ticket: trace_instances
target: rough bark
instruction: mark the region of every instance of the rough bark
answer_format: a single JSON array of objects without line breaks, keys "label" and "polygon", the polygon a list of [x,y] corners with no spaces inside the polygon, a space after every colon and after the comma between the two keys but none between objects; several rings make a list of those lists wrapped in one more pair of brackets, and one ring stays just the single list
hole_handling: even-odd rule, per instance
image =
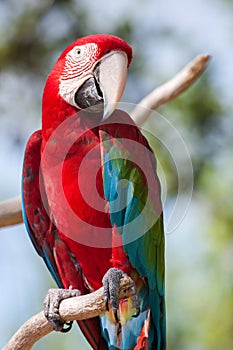
[{"label": "rough bark", "polygon": [[[106,310],[103,291],[103,287],[102,287],[96,291],[86,295],[63,300],[60,305],[59,312],[64,321],[81,320],[92,318],[104,313]],[[12,337],[3,349],[4,350],[30,350],[35,343],[43,337],[53,331],[53,330],[44,315],[43,310],[37,314],[33,316],[22,325]],[[121,281],[120,286],[119,299],[127,296],[130,289],[132,280],[128,277],[124,277]]]}]

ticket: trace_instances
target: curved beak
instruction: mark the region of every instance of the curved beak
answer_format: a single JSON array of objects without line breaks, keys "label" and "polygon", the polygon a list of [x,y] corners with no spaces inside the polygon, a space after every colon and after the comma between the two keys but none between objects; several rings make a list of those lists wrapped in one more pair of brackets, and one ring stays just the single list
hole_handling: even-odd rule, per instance
[{"label": "curved beak", "polygon": [[103,114],[102,120],[106,120],[113,112],[116,108],[117,104],[119,103],[125,87],[127,75],[128,59],[126,53],[119,51],[113,51],[108,54],[98,61],[93,70],[74,94],[74,105],[77,105],[81,109],[89,108],[89,111],[100,112]]},{"label": "curved beak", "polygon": [[98,68],[98,73],[96,78],[98,82],[100,88],[103,94],[104,104],[104,111],[102,120],[106,120],[113,112],[116,108],[123,94],[126,82],[128,61],[127,56],[124,52],[116,51],[104,57],[100,62]]}]

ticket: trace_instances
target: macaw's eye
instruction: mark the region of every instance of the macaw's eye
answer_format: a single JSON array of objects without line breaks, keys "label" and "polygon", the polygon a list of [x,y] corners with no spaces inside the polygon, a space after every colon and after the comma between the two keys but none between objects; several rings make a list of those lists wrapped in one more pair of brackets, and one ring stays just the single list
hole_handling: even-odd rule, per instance
[{"label": "macaw's eye", "polygon": [[79,57],[80,57],[82,52],[81,48],[76,48],[75,53],[76,56]]}]

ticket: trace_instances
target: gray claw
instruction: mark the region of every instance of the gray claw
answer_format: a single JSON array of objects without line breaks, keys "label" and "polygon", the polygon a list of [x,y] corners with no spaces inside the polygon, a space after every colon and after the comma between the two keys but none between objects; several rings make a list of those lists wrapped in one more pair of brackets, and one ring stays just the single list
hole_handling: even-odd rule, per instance
[{"label": "gray claw", "polygon": [[134,318],[138,317],[140,313],[140,308],[137,308],[136,311],[137,312],[133,315],[131,316]]},{"label": "gray claw", "polygon": [[61,301],[68,298],[78,296],[80,295],[80,291],[76,289],[49,289],[45,298],[44,303],[44,314],[50,324],[55,331],[59,331],[65,333],[69,331],[72,327],[72,321],[70,322],[64,322],[61,318],[60,314],[59,313],[59,306]]},{"label": "gray claw", "polygon": [[131,317],[134,317],[135,318],[139,316],[140,312],[140,303],[137,293],[135,284],[133,280],[132,281],[130,288],[130,292],[133,303],[133,306],[136,310],[135,314]]},{"label": "gray claw", "polygon": [[[119,300],[118,296],[120,285],[120,280],[127,275],[122,271],[116,268],[110,268],[104,276],[103,278],[104,296],[104,297],[106,308],[109,312],[109,303],[112,308],[114,316],[116,323],[120,323],[119,317],[118,316]],[[136,310],[136,314],[132,317],[136,317],[139,315],[140,311],[140,303],[137,295],[136,288],[135,284],[133,280],[131,280],[131,284],[129,288],[130,289],[125,290],[126,296],[128,291],[129,292],[132,298],[133,302],[133,306]]]},{"label": "gray claw", "polygon": [[110,268],[106,273],[103,278],[104,296],[107,311],[109,308],[108,303],[112,307],[114,315],[115,320],[118,324],[119,323],[119,319],[117,313],[117,311],[119,307],[119,300],[118,296],[121,278],[125,276],[124,272],[116,268]]},{"label": "gray claw", "polygon": [[114,307],[113,312],[116,323],[121,323],[119,322],[118,313],[118,309],[115,309]]},{"label": "gray claw", "polygon": [[105,296],[104,299],[106,310],[109,311],[109,297]]}]

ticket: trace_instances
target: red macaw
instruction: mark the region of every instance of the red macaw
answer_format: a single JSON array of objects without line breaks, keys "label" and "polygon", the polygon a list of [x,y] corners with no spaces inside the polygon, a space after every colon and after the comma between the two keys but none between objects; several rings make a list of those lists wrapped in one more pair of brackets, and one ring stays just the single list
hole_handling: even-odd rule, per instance
[{"label": "red macaw", "polygon": [[[25,223],[31,239],[38,253],[44,260],[53,277],[60,288],[69,289],[72,296],[73,289],[78,289],[81,294],[86,294],[104,285],[106,302],[110,303],[110,308],[104,315],[85,321],[78,321],[80,327],[93,349],[154,349],[161,350],[166,348],[165,330],[164,265],[164,234],[159,181],[156,174],[156,160],[147,141],[128,114],[116,108],[124,90],[128,68],[132,58],[132,51],[130,46],[120,38],[109,35],[93,35],[76,40],[62,53],[48,77],[44,90],[42,108],[42,129],[34,132],[27,143],[23,167],[23,209]],[[134,295],[119,301],[117,297],[120,279],[125,273],[131,277],[136,284],[137,302]],[[56,329],[64,329],[57,314],[52,321],[48,310],[46,314]]]}]

